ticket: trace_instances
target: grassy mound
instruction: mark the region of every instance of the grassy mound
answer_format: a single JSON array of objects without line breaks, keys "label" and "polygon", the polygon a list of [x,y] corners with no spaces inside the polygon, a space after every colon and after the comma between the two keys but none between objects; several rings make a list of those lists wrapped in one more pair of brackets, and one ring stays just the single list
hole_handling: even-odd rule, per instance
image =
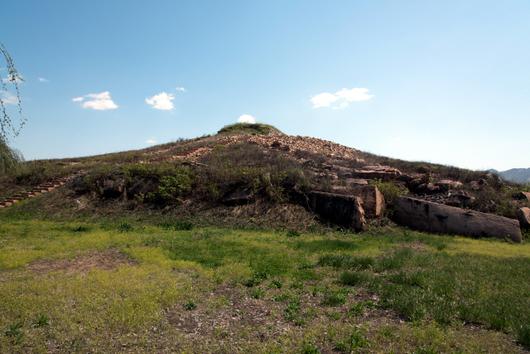
[{"label": "grassy mound", "polygon": [[219,130],[217,134],[243,134],[260,135],[283,134],[280,130],[270,125],[258,123],[253,124],[249,123],[235,123],[237,124],[228,125]]}]

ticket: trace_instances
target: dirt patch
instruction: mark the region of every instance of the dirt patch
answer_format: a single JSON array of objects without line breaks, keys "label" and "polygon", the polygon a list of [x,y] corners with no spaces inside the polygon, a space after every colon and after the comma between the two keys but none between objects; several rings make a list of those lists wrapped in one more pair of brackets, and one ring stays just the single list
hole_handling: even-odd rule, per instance
[{"label": "dirt patch", "polygon": [[225,335],[230,336],[234,335],[244,327],[258,328],[272,322],[273,323],[281,322],[281,317],[274,313],[274,307],[278,308],[279,304],[272,304],[265,300],[252,298],[245,293],[245,289],[240,289],[235,287],[221,286],[207,296],[206,301],[202,302],[197,309],[190,311],[185,310],[183,307],[176,307],[168,312],[168,320],[170,324],[188,336],[195,337],[211,336],[215,332],[223,331]]},{"label": "dirt patch", "polygon": [[116,268],[121,265],[132,265],[137,263],[126,255],[115,249],[111,249],[103,251],[96,251],[81,255],[73,259],[45,260],[41,260],[31,263],[27,268],[32,271],[39,273],[58,271],[64,271],[68,273],[86,273],[93,269],[111,270]]}]

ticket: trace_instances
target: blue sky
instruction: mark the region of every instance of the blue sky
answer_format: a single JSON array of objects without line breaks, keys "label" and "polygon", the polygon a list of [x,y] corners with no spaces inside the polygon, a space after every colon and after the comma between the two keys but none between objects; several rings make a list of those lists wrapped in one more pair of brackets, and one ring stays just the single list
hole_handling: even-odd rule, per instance
[{"label": "blue sky", "polygon": [[25,80],[21,87],[25,114],[30,120],[21,135],[11,142],[29,159],[87,155],[145,147],[154,144],[211,133],[247,114],[261,122],[273,124],[288,134],[316,136],[374,153],[406,159],[436,162],[477,169],[492,168],[530,167],[530,1],[308,1],[144,1],[120,0],[64,1],[16,0],[2,3],[0,18],[0,40],[11,53]]}]

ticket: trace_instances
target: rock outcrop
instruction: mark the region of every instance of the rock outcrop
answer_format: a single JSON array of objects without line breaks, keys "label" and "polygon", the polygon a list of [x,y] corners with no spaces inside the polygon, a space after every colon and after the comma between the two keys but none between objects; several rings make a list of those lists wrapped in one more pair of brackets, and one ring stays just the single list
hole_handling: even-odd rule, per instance
[{"label": "rock outcrop", "polygon": [[523,207],[518,209],[517,213],[517,217],[519,221],[521,228],[528,229],[530,229],[530,208],[526,207]]},{"label": "rock outcrop", "polygon": [[366,225],[365,213],[362,204],[361,198],[351,195],[345,195],[316,191],[312,191],[307,194],[307,205],[308,209],[316,214],[324,221],[330,222],[357,231],[361,231],[365,229]]},{"label": "rock outcrop", "polygon": [[379,190],[376,186],[370,185],[365,185],[363,186],[353,186],[350,193],[360,198],[361,198],[363,208],[365,212],[366,217],[370,219],[377,218],[381,217],[385,209],[385,202],[383,194]]},{"label": "rock outcrop", "polygon": [[367,179],[379,179],[385,181],[397,179],[401,176],[401,172],[397,169],[389,166],[383,166],[378,165],[374,166],[365,166],[359,169],[354,169],[349,177]]},{"label": "rock outcrop", "polygon": [[436,233],[453,234],[476,237],[492,237],[504,239],[508,238],[515,242],[522,242],[522,236],[518,221],[497,215],[478,212],[426,201],[408,197],[401,197],[396,200],[393,218],[396,223],[418,230]]}]

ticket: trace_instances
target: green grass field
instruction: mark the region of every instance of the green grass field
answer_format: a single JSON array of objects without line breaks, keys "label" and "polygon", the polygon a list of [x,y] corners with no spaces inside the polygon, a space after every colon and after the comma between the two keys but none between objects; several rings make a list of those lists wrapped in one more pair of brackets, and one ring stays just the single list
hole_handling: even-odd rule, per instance
[{"label": "green grass field", "polygon": [[0,352],[185,352],[194,353],[217,352],[309,353],[330,352],[498,353],[524,352],[530,345],[530,244],[514,245],[504,242],[429,235],[396,228],[378,228],[362,234],[332,232],[324,234],[199,227],[183,222],[156,225],[121,221],[94,223],[80,221],[70,222],[17,219],[0,214]]}]

